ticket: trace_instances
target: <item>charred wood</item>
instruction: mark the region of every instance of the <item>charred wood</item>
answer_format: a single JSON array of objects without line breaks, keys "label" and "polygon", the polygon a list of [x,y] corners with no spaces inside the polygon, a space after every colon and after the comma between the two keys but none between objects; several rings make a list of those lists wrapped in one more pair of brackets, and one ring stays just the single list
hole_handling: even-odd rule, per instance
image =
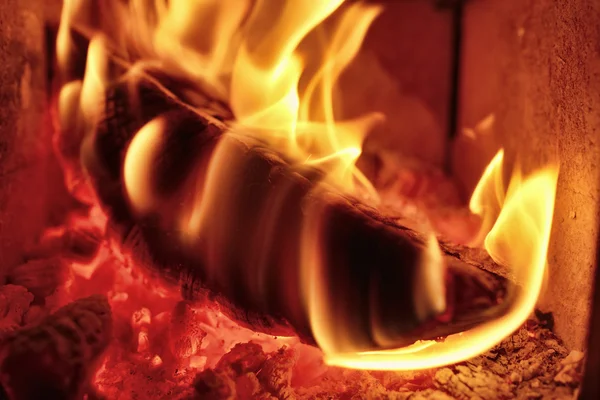
[{"label": "charred wood", "polygon": [[[208,107],[192,110],[177,95],[178,82],[160,77],[161,87],[156,84],[157,79],[139,76],[133,81],[112,86],[106,96],[106,116],[95,133],[82,141],[85,166],[95,190],[110,217],[113,231],[131,252],[134,259],[160,275],[181,286],[185,297],[191,299],[206,296],[218,300],[224,313],[244,326],[275,335],[297,334],[311,344],[313,338],[301,288],[302,230],[308,210],[318,209],[321,276],[328,288],[327,301],[330,315],[336,315],[338,335],[352,335],[349,348],[340,343],[340,351],[377,349],[382,347],[373,336],[372,320],[377,318],[390,347],[408,345],[418,339],[433,339],[464,330],[505,311],[502,303],[506,282],[494,275],[467,266],[454,251],[445,251],[449,262],[445,280],[447,309],[417,312],[424,288],[416,284],[425,247],[424,240],[418,233],[356,200],[329,189],[320,190],[323,174],[317,169],[295,164],[256,140],[226,133],[222,107]],[[142,126],[160,115],[166,123],[160,154],[152,163],[152,189],[162,205],[141,215],[132,208],[123,186],[123,165],[126,151],[133,137]],[[226,153],[228,166],[216,172],[219,184],[211,188],[207,228],[191,245],[183,241],[175,223],[190,191],[190,180],[204,184],[209,162],[216,152]],[[66,130],[62,141],[77,140],[82,137]],[[257,274],[263,277],[259,283],[251,283]]]},{"label": "charred wood", "polygon": [[112,322],[110,306],[104,296],[92,296],[88,298],[78,300],[60,309],[46,318],[38,325],[21,329],[3,341],[0,348],[0,380],[4,388],[12,399],[80,399],[100,356],[110,341],[112,334]]}]

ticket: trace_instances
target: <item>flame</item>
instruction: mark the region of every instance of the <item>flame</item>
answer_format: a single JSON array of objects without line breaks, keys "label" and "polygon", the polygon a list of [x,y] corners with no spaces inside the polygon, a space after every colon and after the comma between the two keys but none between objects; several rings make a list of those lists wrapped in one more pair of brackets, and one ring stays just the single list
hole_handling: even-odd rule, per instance
[{"label": "flame", "polygon": [[[98,114],[99,99],[111,79],[108,60],[126,67],[128,74],[142,73],[146,66],[155,65],[175,76],[183,76],[205,87],[211,93],[229,103],[235,116],[235,125],[247,135],[256,137],[270,144],[299,163],[318,164],[327,163],[330,181],[348,190],[357,185],[375,199],[376,194],[370,183],[354,165],[361,153],[362,142],[370,127],[383,118],[375,113],[348,122],[335,119],[334,95],[337,79],[358,52],[369,27],[382,10],[379,6],[357,3],[341,7],[345,0],[331,0],[316,2],[309,0],[280,1],[266,0],[196,0],[154,1],[134,0],[125,5],[113,0],[99,7],[114,20],[114,30],[107,32],[107,27],[95,26],[91,21],[92,5],[80,0],[66,0],[63,8],[62,21],[57,40],[57,57],[60,66],[67,71],[71,62],[69,29],[73,29],[91,37],[79,107],[86,120],[94,121]],[[139,166],[135,161],[145,158],[136,146],[126,168],[126,181],[131,186]],[[331,19],[327,40],[322,40],[324,20]],[[137,55],[137,60],[127,65],[121,55],[128,53]],[[156,129],[154,136],[160,135],[161,129]],[[137,187],[133,196],[139,200]],[[136,207],[146,208],[134,201]]]},{"label": "flame", "polygon": [[[69,52],[71,39],[68,30],[73,29],[91,38],[79,102],[63,101],[61,115],[79,115],[87,122],[88,134],[101,113],[98,108],[105,89],[115,77],[109,65],[116,64],[126,69],[125,75],[143,74],[146,67],[156,66],[174,76],[181,76],[201,86],[230,105],[234,115],[234,132],[256,138],[281,152],[293,163],[322,166],[326,171],[328,182],[344,190],[376,202],[378,197],[371,183],[354,165],[362,152],[362,141],[372,126],[382,120],[382,115],[374,112],[349,121],[336,118],[334,95],[338,78],[357,54],[369,27],[383,9],[379,6],[358,3],[343,5],[344,0],[311,1],[235,0],[154,1],[134,0],[126,4],[109,0],[99,8],[113,23],[93,23],[91,3],[79,0],[67,0],[64,5],[61,25],[57,40],[58,61],[63,70],[68,70],[73,57]],[[127,154],[124,170],[124,183],[133,208],[143,215],[154,203],[147,163],[165,132],[165,126],[155,120],[139,132]],[[182,215],[180,229],[188,236],[197,236],[201,229],[202,201],[201,197]],[[74,83],[63,86],[63,97],[70,99],[67,88]],[[124,54],[137,55],[133,61],[125,61]],[[218,166],[224,162],[216,158],[211,163]],[[210,197],[204,190],[202,197]]]},{"label": "flame", "polygon": [[171,70],[182,69],[185,74],[212,85],[216,92],[225,97],[224,77],[230,73],[232,52],[237,51],[238,30],[251,2],[242,0],[178,0],[166,2],[155,2],[155,9],[149,9],[148,2],[143,0],[134,0],[130,15],[144,15],[151,13],[156,16],[157,21],[155,29],[147,24],[147,20],[133,19],[132,31],[139,32],[134,43],[143,44],[146,40],[143,35],[152,38],[151,43],[145,45],[154,50],[158,59],[168,64]]},{"label": "flame", "polygon": [[505,193],[503,180],[502,167],[504,159],[504,150],[501,149],[488,165],[473,192],[469,203],[469,207],[472,212],[482,218],[482,226],[478,234],[471,244],[476,245],[481,244],[497,219],[505,199],[504,200]]},{"label": "flame", "polygon": [[[303,93],[299,93],[299,81],[303,78],[304,66],[319,55],[315,48],[301,56],[299,46],[303,39],[337,9],[342,4],[342,0],[316,2],[308,0],[295,1],[281,2],[281,7],[275,7],[273,1],[259,1],[248,23],[246,33],[233,69],[232,80],[231,104],[238,123],[271,142],[297,158],[313,164],[336,160],[342,167],[329,169],[329,174],[346,188],[353,186],[350,177],[358,175],[361,182],[366,183],[359,171],[355,169],[348,173],[361,153],[362,141],[371,124],[375,123],[380,116],[373,114],[353,122],[337,123],[334,116],[333,95],[336,81],[341,73],[357,54],[369,26],[381,11],[380,7],[357,4],[347,8],[335,27],[330,42],[324,47],[321,65],[312,76]],[[264,21],[276,21],[270,30],[264,30]]]},{"label": "flame", "polygon": [[[310,34],[342,5],[343,0],[322,1],[300,0],[281,2],[258,0],[254,6],[247,22],[240,28],[242,35],[232,66],[229,101],[235,117],[235,133],[242,133],[265,142],[296,162],[311,165],[327,164],[327,180],[341,189],[368,195],[373,201],[377,196],[373,186],[354,165],[362,151],[362,141],[372,125],[381,120],[380,114],[366,115],[353,121],[335,121],[333,95],[337,78],[356,55],[370,25],[381,11],[381,7],[355,4],[345,8],[334,29],[331,40],[324,46],[311,46],[307,49],[300,47]],[[211,177],[230,161],[228,151],[216,152],[211,162],[209,176],[193,206],[182,219],[180,229],[187,237],[196,238],[204,228],[206,215],[211,213],[210,198],[215,191],[210,188],[220,182],[212,183]],[[315,72],[309,72],[306,65],[319,65]],[[128,153],[128,159],[142,160],[137,154]],[[309,80],[302,90],[301,80]],[[270,29],[263,29],[267,22]],[[134,160],[130,165],[138,165]]]},{"label": "flame", "polygon": [[525,176],[516,168],[505,192],[501,183],[503,160],[502,149],[490,163],[475,190],[470,203],[472,211],[495,221],[491,230],[485,237],[485,248],[493,259],[500,264],[510,267],[515,284],[506,302],[507,309],[502,315],[475,328],[461,333],[449,336],[442,341],[418,342],[404,349],[346,354],[337,354],[327,351],[327,342],[340,339],[327,336],[327,331],[321,333],[318,343],[324,345],[325,361],[331,365],[360,369],[389,370],[419,370],[456,363],[472,358],[490,349],[519,328],[527,319],[534,309],[542,288],[546,269],[546,258],[550,237],[559,167],[554,163]]},{"label": "flame", "polygon": [[[111,67],[113,63],[125,70],[125,75],[141,74],[148,65],[157,66],[171,74],[195,82],[230,105],[234,115],[228,137],[243,136],[265,143],[281,152],[291,164],[316,165],[326,171],[326,184],[377,203],[377,193],[356,166],[366,132],[383,117],[378,114],[369,114],[353,120],[339,120],[336,114],[337,80],[357,54],[369,27],[382,10],[379,6],[358,3],[344,4],[344,0],[255,0],[157,0],[105,1],[106,11],[111,17],[112,30],[85,21],[86,0],[65,0],[62,21],[57,40],[57,56],[62,69],[67,70],[71,61],[69,29],[75,29],[91,38],[84,76],[63,86],[59,104],[61,119],[70,114],[80,116],[86,138],[92,133],[102,111],[100,100],[111,82],[122,78]],[[471,199],[471,210],[485,220],[479,238],[495,261],[512,268],[516,284],[505,304],[506,310],[502,315],[473,329],[447,337],[443,342],[420,341],[409,347],[383,351],[337,353],[335,343],[352,340],[340,336],[325,299],[327,288],[320,278],[319,245],[311,235],[320,221],[307,221],[303,247],[302,282],[313,332],[328,364],[360,369],[395,370],[417,370],[460,362],[486,351],[517,329],[527,318],[535,306],[543,282],[559,167],[550,165],[526,176],[516,169],[505,191],[502,182],[503,151],[488,166]],[[151,163],[166,136],[167,123],[160,116],[139,129],[126,152],[123,175],[124,186],[132,209],[141,214],[149,213],[159,201],[152,189]],[[178,220],[178,229],[187,238],[197,238],[210,214],[220,171],[233,162],[222,145],[209,162],[206,179]],[[418,277],[429,290],[416,301],[419,314],[426,309],[445,310],[443,263],[437,240],[431,235],[422,256],[422,268]],[[112,301],[134,304],[137,293],[131,287],[146,289],[147,278],[129,273],[119,278],[128,290],[114,290]],[[138,352],[149,352],[155,345],[143,325],[138,332],[136,347]],[[156,284],[153,301],[163,292],[170,303],[174,303],[174,293]],[[134,315],[133,325],[155,321],[150,312]],[[379,342],[386,342],[385,334],[374,327],[373,333]],[[192,364],[204,367],[206,360],[195,358]],[[90,278],[95,269],[87,275],[73,268],[79,277]],[[318,209],[312,217],[319,219]]]},{"label": "flame", "polygon": [[151,186],[151,179],[149,174],[152,169],[151,164],[153,159],[156,159],[155,153],[159,151],[162,140],[161,130],[164,128],[165,120],[159,117],[151,121],[141,128],[133,139],[128,149],[127,156],[124,162],[124,176],[123,178],[126,191],[133,206],[139,212],[144,213],[150,211],[155,204],[155,200]]}]

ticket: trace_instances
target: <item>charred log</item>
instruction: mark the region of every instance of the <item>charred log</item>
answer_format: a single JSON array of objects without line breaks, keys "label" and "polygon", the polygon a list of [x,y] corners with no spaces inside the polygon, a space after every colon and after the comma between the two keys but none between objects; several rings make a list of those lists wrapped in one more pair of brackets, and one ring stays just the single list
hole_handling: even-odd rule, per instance
[{"label": "charred log", "polygon": [[45,319],[38,325],[16,331],[13,335],[3,341],[1,349],[0,381],[11,399],[77,399],[81,398],[97,360],[107,346],[112,335],[112,321],[110,307],[103,296],[93,296],[76,301],[64,307]]},{"label": "charred log", "polygon": [[[177,81],[159,89],[154,80],[141,77],[137,81],[113,86],[106,95],[106,117],[96,132],[82,142],[85,165],[97,194],[109,214],[114,232],[140,264],[181,286],[185,297],[191,299],[206,296],[216,299],[230,318],[252,329],[278,335],[297,334],[307,342],[314,342],[302,288],[303,229],[309,214],[317,220],[319,274],[326,287],[327,315],[335,317],[334,334],[351,338],[338,346],[339,351],[361,351],[409,344],[419,339],[433,339],[463,330],[505,311],[500,301],[505,289],[504,281],[482,271],[472,272],[451,253],[445,278],[446,308],[435,308],[426,297],[434,295],[418,284],[426,246],[421,236],[358,201],[323,187],[323,174],[316,169],[294,164],[257,141],[225,132],[228,126],[219,120],[222,110],[209,107],[200,112],[189,108],[175,96]],[[158,202],[152,209],[139,214],[132,206],[123,185],[123,164],[129,144],[140,128],[159,115],[166,124],[159,154],[152,162],[152,190]],[[206,185],[210,159],[218,156],[226,157],[226,165],[211,173],[218,184],[210,186],[210,196],[202,200],[208,202],[203,229],[196,237],[183,239],[178,224],[184,206],[189,206],[191,189]],[[372,321],[377,323],[386,342],[384,346],[374,337]],[[70,132],[63,132],[63,140],[68,142]]]}]

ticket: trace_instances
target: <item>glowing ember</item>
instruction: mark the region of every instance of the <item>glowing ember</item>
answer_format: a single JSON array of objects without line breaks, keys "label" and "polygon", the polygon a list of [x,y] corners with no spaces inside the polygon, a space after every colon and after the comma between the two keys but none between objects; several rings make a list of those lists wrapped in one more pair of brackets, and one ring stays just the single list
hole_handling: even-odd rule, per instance
[{"label": "glowing ember", "polygon": [[[96,374],[96,385],[98,390],[111,398],[120,398],[115,391],[115,379],[120,380],[126,368],[135,368],[140,377],[131,381],[132,385],[145,380],[142,376],[165,376],[169,379],[166,392],[180,386],[182,391],[192,390],[191,384],[196,372],[212,367],[239,342],[251,342],[260,344],[265,351],[272,352],[283,346],[303,347],[296,338],[279,338],[253,332],[240,327],[222,314],[217,304],[208,302],[193,305],[182,301],[179,288],[164,286],[161,281],[149,277],[120,253],[120,246],[103,236],[101,247],[94,259],[86,265],[70,262],[72,277],[63,288],[52,297],[52,307],[57,308],[74,300],[92,294],[106,294],[112,309],[115,337],[107,353],[103,364]],[[79,229],[84,226],[88,229],[105,229],[106,220],[96,207],[86,215],[73,214],[61,231]],[[49,231],[45,238],[52,236],[55,232]],[[143,386],[131,390],[144,391]]]}]

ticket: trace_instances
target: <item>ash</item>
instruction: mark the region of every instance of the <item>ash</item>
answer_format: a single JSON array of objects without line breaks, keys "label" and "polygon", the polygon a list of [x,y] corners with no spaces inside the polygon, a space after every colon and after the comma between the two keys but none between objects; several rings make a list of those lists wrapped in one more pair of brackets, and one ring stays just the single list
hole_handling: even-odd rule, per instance
[{"label": "ash", "polygon": [[[357,371],[326,367],[319,376],[303,380],[302,376],[307,371],[294,368],[299,361],[299,353],[287,347],[270,354],[252,351],[253,344],[238,345],[213,369],[208,369],[198,374],[195,382],[196,398],[322,399],[467,399],[537,399],[541,398],[572,399],[576,395],[582,374],[583,353],[575,351],[569,352],[555,335],[536,320],[530,320],[513,335],[488,352],[469,361],[444,368],[415,372],[385,372]],[[250,368],[238,368],[241,364],[253,366]]]}]

